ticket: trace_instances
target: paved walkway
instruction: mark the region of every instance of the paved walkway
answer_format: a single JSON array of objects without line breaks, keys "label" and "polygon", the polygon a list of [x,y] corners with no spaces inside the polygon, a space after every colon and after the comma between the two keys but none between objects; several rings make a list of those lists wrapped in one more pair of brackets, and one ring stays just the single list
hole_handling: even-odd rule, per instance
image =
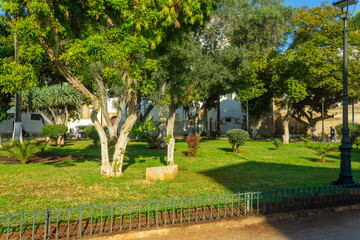
[{"label": "paved walkway", "polygon": [[135,233],[131,233],[127,235],[119,235],[100,238],[109,240],[132,239],[165,240],[217,240],[221,239],[226,240],[243,240],[247,239],[256,240],[283,240],[287,239],[296,240],[301,240],[305,239],[314,240],[360,240],[360,210],[359,207],[340,211],[329,211],[325,213],[313,212],[297,215],[278,216],[283,220],[276,220],[276,216],[269,217],[265,216],[256,216],[243,219],[237,219],[225,220],[194,225],[180,226],[169,228]]}]

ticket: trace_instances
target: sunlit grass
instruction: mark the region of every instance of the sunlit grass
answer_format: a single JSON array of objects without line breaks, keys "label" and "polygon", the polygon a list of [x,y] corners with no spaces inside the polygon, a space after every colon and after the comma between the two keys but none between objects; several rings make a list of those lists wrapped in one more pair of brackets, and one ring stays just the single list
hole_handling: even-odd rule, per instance
[{"label": "sunlit grass", "polygon": [[[0,163],[0,213],[28,210],[84,205],[97,205],[124,202],[130,202],[201,195],[291,187],[310,186],[329,184],[338,178],[339,172],[339,152],[332,152],[326,159],[326,163],[312,161],[319,158],[312,150],[304,147],[302,143],[292,143],[288,145],[282,145],[279,150],[274,150],[273,142],[249,142],[240,148],[240,153],[234,154],[228,141],[202,141],[197,158],[186,158],[184,152],[188,149],[185,142],[176,142],[175,161],[180,169],[177,179],[161,182],[146,182],[145,177],[146,168],[166,164],[166,150],[147,150],[147,143],[130,143],[127,149],[123,176],[119,178],[103,178],[100,174],[100,149],[92,147],[90,141],[84,141],[74,142],[61,148],[50,147],[45,151],[66,155],[85,155],[94,157],[81,160],[73,160],[42,163],[30,163],[25,165]],[[360,181],[360,150],[354,148],[352,160],[353,173],[355,180]],[[1,156],[7,155],[6,151],[0,151]]]}]

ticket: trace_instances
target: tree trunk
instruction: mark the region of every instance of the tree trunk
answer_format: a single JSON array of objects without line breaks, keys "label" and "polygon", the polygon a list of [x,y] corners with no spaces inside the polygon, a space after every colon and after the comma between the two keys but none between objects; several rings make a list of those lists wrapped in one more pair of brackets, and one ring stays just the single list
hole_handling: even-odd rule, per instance
[{"label": "tree trunk", "polygon": [[158,138],[158,144],[160,147],[161,148],[165,148],[166,146],[165,135],[166,137],[166,121],[168,112],[168,108],[166,108],[166,106],[161,105],[157,108],[158,110],[159,120],[161,123],[159,126],[159,130],[157,140]]},{"label": "tree trunk", "polygon": [[289,144],[289,118],[287,115],[283,121],[284,134],[282,135],[283,143],[284,144]]},{"label": "tree trunk", "polygon": [[97,112],[95,111],[93,111],[91,115],[91,119],[95,128],[97,131],[99,135],[100,140],[101,152],[101,157],[102,161],[100,173],[105,177],[109,177],[113,176],[110,174],[112,173],[110,164],[109,160],[108,149],[108,140],[104,129],[99,121],[97,117]]},{"label": "tree trunk", "polygon": [[38,109],[36,109],[36,110],[46,122],[50,125],[54,124],[54,122],[50,120],[51,119],[47,117],[45,113]]},{"label": "tree trunk", "polygon": [[220,94],[218,98],[217,113],[217,117],[216,132],[217,136],[220,136],[221,134],[221,122],[220,109],[221,111],[220,106]]},{"label": "tree trunk", "polygon": [[0,149],[2,149],[3,148],[2,143],[2,135],[0,133]]},{"label": "tree trunk", "polygon": [[169,164],[170,165],[174,165],[174,152],[175,142],[174,133],[175,115],[176,109],[172,98],[172,102],[170,106],[169,113],[169,117],[167,122],[166,133],[167,137],[169,140],[167,147],[167,161]]},{"label": "tree trunk", "polygon": [[125,123],[122,125],[119,137],[115,146],[115,151],[113,156],[112,169],[112,173],[111,173],[113,177],[118,177],[122,175],[122,169],[124,157],[128,140],[128,136],[134,125],[138,117],[138,111],[137,94],[135,90],[129,89],[128,92],[127,116]]},{"label": "tree trunk", "polygon": [[[112,141],[117,141],[118,137],[117,135],[118,127],[119,123],[120,123],[127,95],[123,93],[123,95],[118,97],[119,105],[120,106],[117,112],[117,114],[114,122],[113,124],[108,111],[108,99],[107,97],[103,79],[100,77],[96,77],[95,79],[97,83],[98,87],[98,90],[100,94],[101,102],[102,116],[104,119],[109,131],[110,139]],[[127,73],[124,73],[122,80],[125,81],[126,77],[127,77]]]},{"label": "tree trunk", "polygon": [[310,126],[309,128],[311,132],[313,138],[317,138],[318,136],[316,126]]},{"label": "tree trunk", "polygon": [[[100,103],[95,95],[90,92],[82,83],[81,81],[74,76],[71,72],[56,56],[54,50],[49,47],[43,38],[40,37],[39,40],[50,60],[54,65],[62,76],[78,91],[92,104],[94,109],[100,109]],[[99,135],[101,144],[101,156],[102,160],[101,173],[104,176],[110,176],[110,166],[108,154],[108,148],[106,136],[105,132],[95,115],[92,114],[92,120],[97,131]]]}]

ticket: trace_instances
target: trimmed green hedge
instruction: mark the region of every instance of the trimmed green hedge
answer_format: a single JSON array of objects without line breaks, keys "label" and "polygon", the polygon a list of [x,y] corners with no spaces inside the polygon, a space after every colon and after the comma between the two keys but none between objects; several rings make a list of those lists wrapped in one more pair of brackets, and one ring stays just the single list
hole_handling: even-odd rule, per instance
[{"label": "trimmed green hedge", "polygon": [[67,133],[68,129],[69,128],[64,125],[58,124],[54,124],[50,125],[46,125],[41,128],[41,130],[44,135],[44,136],[48,137],[53,140],[56,140],[58,137],[63,135]]}]

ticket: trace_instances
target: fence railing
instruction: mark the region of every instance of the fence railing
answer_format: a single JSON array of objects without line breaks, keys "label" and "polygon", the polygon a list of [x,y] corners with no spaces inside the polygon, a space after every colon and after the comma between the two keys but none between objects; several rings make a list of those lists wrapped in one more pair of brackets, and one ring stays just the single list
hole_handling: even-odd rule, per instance
[{"label": "fence railing", "polygon": [[11,213],[0,215],[0,239],[73,239],[92,236],[97,236],[112,233],[119,233],[131,231],[148,229],[156,227],[201,222],[243,216],[252,214],[280,212],[356,203],[360,202],[359,184],[354,185],[310,187],[302,188],[240,193],[161,200],[96,206],[84,206],[62,209],[49,209],[41,211]]}]

